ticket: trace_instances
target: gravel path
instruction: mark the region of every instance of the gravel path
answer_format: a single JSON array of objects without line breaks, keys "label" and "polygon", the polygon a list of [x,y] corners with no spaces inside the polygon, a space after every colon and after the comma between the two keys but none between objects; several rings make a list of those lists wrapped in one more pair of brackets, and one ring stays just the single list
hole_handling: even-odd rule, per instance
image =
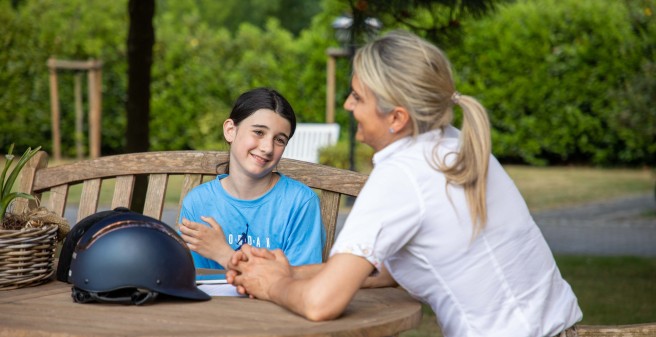
[{"label": "gravel path", "polygon": [[581,206],[569,208],[564,208],[534,213],[534,218],[554,253],[596,255],[609,255],[656,256],[656,201],[652,194],[629,197]]}]

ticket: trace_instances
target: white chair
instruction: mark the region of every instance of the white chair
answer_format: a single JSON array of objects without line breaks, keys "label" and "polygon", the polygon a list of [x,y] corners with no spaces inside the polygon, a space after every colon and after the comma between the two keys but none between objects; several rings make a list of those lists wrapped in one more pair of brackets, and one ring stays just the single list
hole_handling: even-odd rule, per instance
[{"label": "white chair", "polygon": [[288,144],[284,152],[283,157],[293,159],[314,163],[319,163],[319,149],[323,147],[334,145],[338,140],[340,128],[339,124],[333,123],[328,124],[322,123],[298,123],[295,132]]}]

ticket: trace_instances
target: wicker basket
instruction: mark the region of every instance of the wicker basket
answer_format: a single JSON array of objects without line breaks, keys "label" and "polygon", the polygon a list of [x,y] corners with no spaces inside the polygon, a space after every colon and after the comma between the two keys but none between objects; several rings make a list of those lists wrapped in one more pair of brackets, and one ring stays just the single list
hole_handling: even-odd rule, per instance
[{"label": "wicker basket", "polygon": [[55,223],[36,228],[27,228],[19,230],[12,230],[0,229],[0,290],[5,290],[38,285],[50,281],[55,271],[55,253],[59,226]]}]

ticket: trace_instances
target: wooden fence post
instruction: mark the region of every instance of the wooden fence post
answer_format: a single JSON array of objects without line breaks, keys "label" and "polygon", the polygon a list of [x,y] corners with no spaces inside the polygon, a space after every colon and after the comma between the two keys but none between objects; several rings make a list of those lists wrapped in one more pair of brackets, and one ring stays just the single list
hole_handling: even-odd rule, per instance
[{"label": "wooden fence post", "polygon": [[[102,62],[98,60],[79,61],[63,60],[58,60],[51,57],[47,63],[50,75],[50,92],[52,124],[53,157],[56,162],[61,159],[60,111],[57,78],[57,70],[61,69],[65,70],[86,71],[88,76],[89,128],[89,150],[91,158],[98,158],[101,154],[101,127],[102,91]],[[75,136],[78,154],[78,159],[81,155],[81,145],[78,140],[79,134],[81,131],[81,118],[81,94],[80,83],[81,79],[76,73],[75,81],[76,136]]]},{"label": "wooden fence post", "polygon": [[60,133],[60,128],[59,124],[60,118],[59,104],[57,80],[57,74],[55,65],[56,59],[50,58],[47,63],[49,68],[51,109],[52,127],[53,156],[53,158],[57,161],[61,159],[61,150],[60,146],[61,142]]}]

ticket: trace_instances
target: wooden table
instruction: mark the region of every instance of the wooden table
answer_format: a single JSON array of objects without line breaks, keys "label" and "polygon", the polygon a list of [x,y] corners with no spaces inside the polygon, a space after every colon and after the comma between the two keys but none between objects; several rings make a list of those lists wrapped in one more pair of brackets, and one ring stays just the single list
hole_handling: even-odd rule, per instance
[{"label": "wooden table", "polygon": [[421,319],[421,305],[402,290],[397,288],[365,289],[359,291],[342,316],[336,320],[324,322],[312,322],[269,302],[240,297],[213,297],[210,301],[200,302],[165,299],[146,306],[129,306],[113,304],[75,304],[71,297],[70,285],[55,280],[43,285],[0,292],[0,336],[53,336],[62,337],[85,336],[350,336],[379,336],[394,335],[418,326]]}]

